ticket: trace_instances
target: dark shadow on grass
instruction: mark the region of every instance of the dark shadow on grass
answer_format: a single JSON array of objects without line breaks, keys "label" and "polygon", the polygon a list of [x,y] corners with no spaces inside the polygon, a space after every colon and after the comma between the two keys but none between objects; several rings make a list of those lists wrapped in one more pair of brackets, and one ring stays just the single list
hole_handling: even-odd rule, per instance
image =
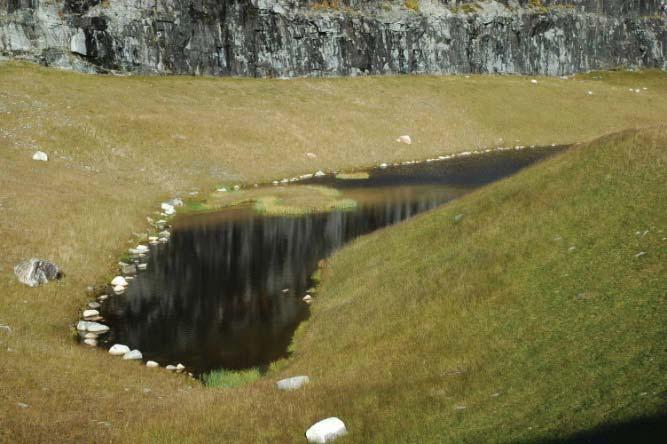
[{"label": "dark shadow on grass", "polygon": [[552,439],[554,438],[547,438],[525,441],[524,444],[532,443],[551,444],[599,444],[642,443],[648,444],[657,443],[663,443],[667,442],[667,412],[663,413],[665,414],[638,418],[625,422],[608,424],[588,430],[579,432],[564,438]]}]

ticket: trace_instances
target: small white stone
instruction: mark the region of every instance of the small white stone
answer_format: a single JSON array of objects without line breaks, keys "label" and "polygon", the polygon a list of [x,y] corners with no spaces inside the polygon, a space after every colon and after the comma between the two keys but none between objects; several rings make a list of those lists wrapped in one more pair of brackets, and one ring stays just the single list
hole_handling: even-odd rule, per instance
[{"label": "small white stone", "polygon": [[118,285],[118,286],[113,287],[113,290],[115,294],[120,294],[124,293],[125,289],[125,286]]},{"label": "small white stone", "polygon": [[378,166],[383,169],[388,167],[387,163],[382,163]]},{"label": "small white stone", "polygon": [[89,322],[85,321],[82,320],[77,323],[77,327],[76,327],[78,331],[86,331],[88,323]]},{"label": "small white stone", "polygon": [[124,355],[129,352],[130,352],[130,348],[128,346],[121,344],[115,344],[109,349],[108,353],[114,356],[120,356]]},{"label": "small white stone", "polygon": [[311,159],[313,159],[317,158],[317,155],[316,154],[311,152],[307,152],[306,154],[306,158],[307,157]]},{"label": "small white stone", "polygon": [[109,331],[109,327],[103,324],[102,324],[95,322],[87,322],[86,331],[94,333],[99,333],[99,334],[108,332]]},{"label": "small white stone", "polygon": [[531,84],[536,84],[538,83],[536,79],[531,79]]},{"label": "small white stone", "polygon": [[182,372],[185,368],[186,367],[182,364],[181,363],[177,364],[176,369],[177,372]]},{"label": "small white stone", "polygon": [[162,203],[160,208],[165,212],[172,211],[174,210],[174,206],[172,204],[165,202],[163,203]]},{"label": "small white stone", "polygon": [[89,338],[85,338],[87,339],[84,339],[83,343],[90,346],[96,346],[97,344],[97,340],[95,339]]},{"label": "small white stone", "polygon": [[308,304],[310,304],[311,303],[313,298],[308,294],[301,299]]},{"label": "small white stone", "polygon": [[142,271],[147,269],[147,263],[141,263],[137,264],[137,266],[138,270],[142,270]]},{"label": "small white stone", "polygon": [[166,370],[170,371],[174,371],[178,368],[176,366],[172,365],[167,365],[165,368]]},{"label": "small white stone", "polygon": [[157,362],[150,360],[146,362],[146,367],[153,368],[158,367],[159,365]]},{"label": "small white stone", "polygon": [[32,157],[33,160],[47,162],[48,160],[48,155],[45,153],[41,151],[38,151],[34,153]]},{"label": "small white stone", "polygon": [[125,278],[121,276],[117,276],[111,281],[111,285],[115,287],[116,286],[127,286],[128,284]]},{"label": "small white stone", "polygon": [[239,185],[235,185],[233,188],[234,191],[238,191],[240,190],[240,186]]},{"label": "small white stone", "polygon": [[99,315],[99,311],[94,309],[83,310],[83,317],[85,318],[97,316]]},{"label": "small white stone", "polygon": [[227,192],[227,188],[223,187],[216,190],[218,192]]},{"label": "small white stone", "polygon": [[133,350],[124,354],[123,357],[124,360],[139,360],[143,358],[142,353],[138,350]]},{"label": "small white stone", "polygon": [[283,379],[276,382],[277,389],[288,391],[293,390],[300,388],[309,382],[309,376],[295,376],[289,378]]},{"label": "small white stone", "polygon": [[587,93],[589,95],[593,95],[593,92],[589,90]]},{"label": "small white stone", "polygon": [[325,173],[323,171],[319,170],[313,174],[315,175],[313,176],[317,177],[321,177],[325,176]]},{"label": "small white stone", "polygon": [[97,309],[101,307],[101,304],[97,302],[93,301],[88,303],[88,307],[92,309]]},{"label": "small white stone", "polygon": [[108,295],[100,295],[99,297],[98,295],[98,300],[101,301],[103,301],[107,299],[108,297]]},{"label": "small white stone", "polygon": [[87,339],[97,339],[99,335],[95,333],[89,332],[88,332],[84,334],[84,338]]},{"label": "small white stone", "polygon": [[400,135],[396,140],[396,142],[401,143],[410,144],[412,143],[411,138],[409,135]]},{"label": "small white stone", "polygon": [[331,417],[320,421],[311,426],[306,432],[306,437],[309,443],[313,443],[322,444],[327,443],[347,434],[347,430],[344,423],[338,418],[335,417]]}]

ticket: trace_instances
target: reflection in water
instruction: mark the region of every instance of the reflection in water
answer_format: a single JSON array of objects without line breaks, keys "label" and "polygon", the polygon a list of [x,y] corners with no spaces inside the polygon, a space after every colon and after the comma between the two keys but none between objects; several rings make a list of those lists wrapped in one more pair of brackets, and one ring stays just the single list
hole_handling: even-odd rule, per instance
[{"label": "reflection in water", "polygon": [[310,182],[338,187],[361,203],[357,210],[295,217],[258,216],[250,209],[225,210],[214,215],[190,216],[177,220],[170,243],[161,246],[151,254],[148,269],[134,280],[125,295],[111,297],[103,307],[102,313],[112,328],[106,342],[124,344],[141,350],[145,359],[155,360],[163,365],[181,362],[197,374],[218,368],[238,369],[265,365],[286,355],[295,328],[308,316],[308,306],[301,300],[312,284],[309,278],[316,269],[319,261],[353,238],[385,226],[393,224],[453,199],[485,183],[507,175],[555,150],[531,150],[518,153],[504,153],[453,161],[373,171],[369,180],[341,181],[325,177]]}]

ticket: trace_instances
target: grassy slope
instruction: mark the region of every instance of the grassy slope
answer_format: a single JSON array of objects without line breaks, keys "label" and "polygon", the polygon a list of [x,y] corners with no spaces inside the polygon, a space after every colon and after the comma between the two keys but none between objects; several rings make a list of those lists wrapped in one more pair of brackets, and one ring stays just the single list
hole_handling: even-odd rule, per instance
[{"label": "grassy slope", "polygon": [[[85,301],[84,287],[108,275],[131,230],[141,231],[143,218],[161,197],[196,187],[202,189],[241,178],[249,180],[431,155],[519,139],[522,144],[578,141],[627,127],[654,125],[667,119],[665,73],[605,74],[607,81],[542,79],[536,87],[521,77],[317,79],[291,81],[170,78],[99,78],[14,65],[0,65],[0,323],[12,326],[12,334],[0,331],[0,441],[136,440],[138,436],[162,441],[257,440],[302,440],[302,433],[315,418],[340,414],[353,432],[349,441],[388,440],[405,434],[475,439],[540,437],[550,427],[567,431],[590,427],[604,419],[654,411],[659,403],[653,392],[664,390],[665,350],[652,350],[665,318],[663,288],[659,229],[664,228],[665,200],[655,190],[664,185],[664,130],[651,130],[634,142],[578,150],[401,227],[363,239],[337,257],[311,320],[299,335],[298,352],[281,375],[308,372],[315,380],[309,389],[293,394],[275,393],[268,379],[238,390],[207,390],[162,371],[146,369],[73,344],[66,331]],[[16,284],[11,268],[18,260],[33,255],[48,257],[65,266],[67,279],[36,290]],[[47,150],[53,159],[45,165],[28,159],[36,148]],[[410,133],[415,141],[410,147],[392,142],[399,133]],[[459,225],[450,225],[454,212],[467,214]],[[632,255],[641,248],[650,253],[636,261]],[[629,86],[649,88],[639,94],[627,92]],[[644,238],[633,237],[635,230],[651,229]],[[444,376],[459,368],[461,376]],[[304,152],[317,152],[315,161]]]}]

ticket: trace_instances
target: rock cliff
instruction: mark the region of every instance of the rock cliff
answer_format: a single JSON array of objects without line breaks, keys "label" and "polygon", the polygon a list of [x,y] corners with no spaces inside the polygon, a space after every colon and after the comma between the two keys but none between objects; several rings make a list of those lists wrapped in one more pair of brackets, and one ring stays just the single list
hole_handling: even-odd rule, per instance
[{"label": "rock cliff", "polygon": [[93,72],[116,71],[124,72],[256,76],[314,76],[413,73],[513,73],[559,75],[586,70],[619,67],[667,67],[667,18],[662,4],[656,0],[510,0],[495,1],[437,0],[326,0],[315,2],[311,0],[0,0],[0,56],[37,61],[43,64]]}]

